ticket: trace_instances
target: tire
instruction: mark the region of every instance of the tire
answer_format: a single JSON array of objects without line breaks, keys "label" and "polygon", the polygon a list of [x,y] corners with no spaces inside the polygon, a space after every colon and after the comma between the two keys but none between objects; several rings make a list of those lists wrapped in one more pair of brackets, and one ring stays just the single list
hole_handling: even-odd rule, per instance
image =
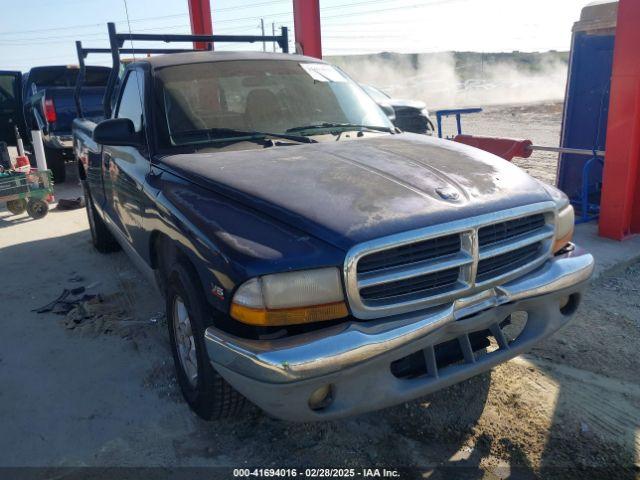
[{"label": "tire", "polygon": [[27,203],[25,199],[18,199],[12,200],[6,202],[7,210],[13,214],[13,215],[17,215],[21,214],[25,212],[27,207]]},{"label": "tire", "polygon": [[66,170],[65,159],[61,150],[49,148],[45,148],[45,154],[48,168],[52,171],[54,183],[64,183],[66,179]]},{"label": "tire", "polygon": [[93,245],[96,250],[101,253],[111,253],[120,250],[120,246],[114,237],[108,229],[102,219],[95,210],[90,192],[86,184],[86,180],[82,182],[85,199],[85,207],[89,223],[92,242]]},{"label": "tire", "polygon": [[[230,386],[211,365],[206,349],[204,335],[206,326],[210,319],[210,308],[202,294],[202,289],[193,270],[178,262],[174,264],[168,279],[166,294],[166,313],[171,345],[178,381],[184,397],[192,410],[204,420],[211,420],[238,417],[245,405],[247,400]],[[188,344],[189,353],[185,352]]]},{"label": "tire", "polygon": [[44,200],[32,198],[27,201],[26,209],[29,216],[34,219],[40,219],[45,217],[48,213],[49,207],[47,203]]},{"label": "tire", "polygon": [[427,132],[425,133],[430,133],[436,132],[436,130],[435,126],[430,118],[427,118]]}]

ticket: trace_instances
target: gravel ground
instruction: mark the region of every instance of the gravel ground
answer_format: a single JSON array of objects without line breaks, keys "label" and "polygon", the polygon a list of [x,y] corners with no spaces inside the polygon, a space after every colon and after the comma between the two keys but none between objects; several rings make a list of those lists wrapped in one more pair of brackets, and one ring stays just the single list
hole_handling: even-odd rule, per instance
[{"label": "gravel ground", "polygon": [[[165,322],[158,313],[163,308],[161,299],[137,274],[123,253],[101,256],[91,248],[84,211],[55,211],[39,222],[0,210],[0,256],[3,292],[12,291],[3,299],[0,347],[0,467],[23,466],[56,467],[91,466],[178,467],[306,466],[313,467],[413,467],[403,478],[454,478],[639,478],[640,462],[640,301],[638,282],[640,263],[608,272],[595,282],[574,322],[531,352],[471,380],[407,404],[350,419],[318,424],[295,424],[274,420],[253,407],[242,420],[206,423],[194,416],[183,402],[174,377]],[[557,144],[559,109],[554,105],[520,108],[489,109],[468,126],[480,133],[513,136],[535,124],[535,143]],[[105,297],[97,320],[71,328],[63,316],[30,311],[54,299],[63,288],[94,283]],[[550,178],[556,160],[539,158],[526,167],[543,178]],[[78,192],[71,185],[57,193],[70,199]]]}]

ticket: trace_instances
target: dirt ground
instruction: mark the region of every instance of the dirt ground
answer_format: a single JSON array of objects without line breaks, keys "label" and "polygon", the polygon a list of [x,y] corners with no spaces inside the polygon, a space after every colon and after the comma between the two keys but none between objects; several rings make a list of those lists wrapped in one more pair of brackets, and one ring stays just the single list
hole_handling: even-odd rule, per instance
[{"label": "dirt ground", "polygon": [[[640,478],[640,284],[640,262],[607,272],[594,282],[574,322],[530,352],[476,378],[407,404],[345,420],[318,424],[294,424],[273,419],[253,407],[242,420],[207,423],[194,416],[183,401],[175,381],[161,299],[136,272],[124,253],[100,255],[91,248],[85,210],[65,211],[52,210],[44,220],[32,221],[25,215],[13,216],[1,207],[0,214],[0,282],[2,287],[0,351],[0,467],[34,466],[39,467],[114,466],[147,467],[361,467],[414,468],[401,478],[596,478]],[[502,128],[536,125],[534,142],[551,141],[559,114],[555,106],[539,106],[527,109],[513,107],[484,113],[484,118],[501,117]],[[102,296],[87,303],[88,319],[76,312],[69,316],[31,311],[56,299],[63,289],[82,286]],[[72,198],[79,193],[73,182],[57,190],[57,198]],[[551,159],[545,168],[531,158],[529,169],[550,175]],[[481,133],[492,133],[485,122]]]}]

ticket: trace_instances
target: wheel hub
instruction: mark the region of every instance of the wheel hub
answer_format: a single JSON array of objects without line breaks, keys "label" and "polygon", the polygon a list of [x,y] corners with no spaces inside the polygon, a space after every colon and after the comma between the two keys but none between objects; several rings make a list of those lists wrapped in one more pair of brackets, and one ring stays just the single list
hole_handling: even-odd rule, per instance
[{"label": "wheel hub", "polygon": [[175,341],[177,347],[179,360],[185,374],[192,387],[197,386],[198,371],[195,341],[189,316],[185,303],[179,296],[176,296],[174,301],[173,316],[173,326]]}]

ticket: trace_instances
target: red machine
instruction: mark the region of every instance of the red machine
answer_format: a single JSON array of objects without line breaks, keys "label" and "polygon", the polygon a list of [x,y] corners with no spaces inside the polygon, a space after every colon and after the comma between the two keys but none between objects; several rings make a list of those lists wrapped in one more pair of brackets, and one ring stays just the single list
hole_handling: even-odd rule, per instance
[{"label": "red machine", "polygon": [[601,200],[600,235],[620,241],[629,235],[640,232],[640,63],[638,45],[640,45],[640,3],[636,0],[620,0],[619,4],[610,101],[602,195]]},{"label": "red machine", "polygon": [[454,141],[478,148],[494,154],[508,161],[516,157],[525,158],[529,158],[532,153],[532,142],[529,140],[520,140],[504,138],[487,137],[467,135],[462,134],[454,137]]}]

